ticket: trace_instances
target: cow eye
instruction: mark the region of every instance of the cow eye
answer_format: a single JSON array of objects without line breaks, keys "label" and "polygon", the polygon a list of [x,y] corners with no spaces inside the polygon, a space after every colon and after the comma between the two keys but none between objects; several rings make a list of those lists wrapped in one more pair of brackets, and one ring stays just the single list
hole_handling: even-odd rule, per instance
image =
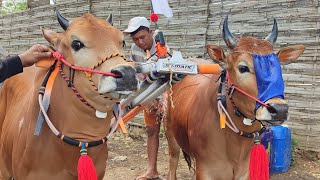
[{"label": "cow eye", "polygon": [[73,51],[78,51],[85,46],[84,45],[82,42],[81,42],[77,40],[74,40],[71,45],[71,47],[75,50]]},{"label": "cow eye", "polygon": [[248,67],[243,65],[239,65],[238,68],[240,73],[243,73],[250,72],[250,69]]}]

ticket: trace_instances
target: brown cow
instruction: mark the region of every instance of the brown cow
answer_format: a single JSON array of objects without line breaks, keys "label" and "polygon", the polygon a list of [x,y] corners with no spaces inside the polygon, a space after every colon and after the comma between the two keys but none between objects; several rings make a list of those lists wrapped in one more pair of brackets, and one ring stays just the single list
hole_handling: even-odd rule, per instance
[{"label": "brown cow", "polygon": [[[265,55],[273,53],[272,44],[276,41],[278,32],[276,20],[275,19],[273,29],[268,37],[264,40],[257,39],[252,37],[245,37],[237,39],[231,34],[228,28],[228,22],[226,17],[223,27],[223,37],[231,52],[226,57],[222,48],[214,45],[208,45],[208,52],[211,58],[222,66],[228,74],[229,79],[223,82],[219,83],[219,76],[212,75],[205,77],[202,75],[192,76],[188,76],[173,87],[173,97],[174,110],[168,105],[167,136],[169,144],[170,164],[168,178],[171,180],[176,179],[176,170],[181,147],[190,164],[190,157],[194,159],[195,165],[196,179],[201,180],[207,180],[218,179],[216,180],[248,179],[249,161],[250,150],[253,144],[253,138],[247,138],[242,136],[252,137],[254,132],[261,130],[261,125],[259,121],[270,124],[281,124],[287,117],[287,103],[281,98],[272,96],[264,100],[266,106],[261,106],[256,110],[257,105],[255,100],[242,93],[237,88],[233,91],[232,87],[236,87],[253,96],[258,98],[257,75],[265,72],[255,72],[254,60],[253,57],[257,55]],[[220,83],[222,88],[221,94],[226,94],[225,90],[228,90],[231,98],[226,100],[226,109],[239,132],[230,128],[220,129],[217,101],[219,85]],[[283,64],[289,63],[297,59],[300,54],[304,51],[304,46],[298,45],[284,48],[279,51],[277,55],[273,54],[278,64],[280,76],[267,77],[267,79],[275,79],[281,82],[275,90],[283,84],[280,65],[277,59]],[[255,120],[251,126],[244,125],[244,117]],[[235,86],[231,86],[231,81]]]},{"label": "brown cow", "polygon": [[[129,93],[137,89],[137,81],[135,77],[135,69],[127,65],[123,57],[123,35],[121,31],[114,27],[105,20],[99,19],[89,14],[73,19],[71,23],[57,12],[58,21],[66,31],[60,34],[50,30],[43,30],[44,37],[50,43],[65,57],[66,61],[79,67],[91,68],[97,65],[96,70],[117,73],[120,77],[111,77],[98,74],[92,74],[92,80],[98,90],[93,88],[85,73],[80,71],[75,71],[73,85],[84,99],[90,104],[92,108],[82,103],[72,90],[68,87],[64,78],[58,74],[54,82],[51,95],[51,100],[48,115],[52,123],[62,134],[80,141],[89,142],[101,140],[109,133],[110,123],[113,116],[112,110],[114,105],[122,98],[126,97]],[[46,124],[43,124],[40,136],[35,136],[34,132],[39,111],[38,95],[40,86],[48,69],[32,67],[25,69],[23,73],[5,81],[0,93],[0,113],[1,135],[0,150],[1,154],[0,167],[2,179],[7,180],[11,177],[20,180],[76,180],[78,175],[77,165],[80,154],[80,148],[66,143],[56,137]],[[99,180],[103,178],[106,166],[107,152],[107,143],[88,148],[88,154],[93,160]],[[96,118],[96,111],[107,113],[106,118]],[[69,77],[69,68],[64,66],[63,71],[65,75]],[[107,59],[102,65],[98,62]],[[102,95],[109,97],[105,99]]]}]

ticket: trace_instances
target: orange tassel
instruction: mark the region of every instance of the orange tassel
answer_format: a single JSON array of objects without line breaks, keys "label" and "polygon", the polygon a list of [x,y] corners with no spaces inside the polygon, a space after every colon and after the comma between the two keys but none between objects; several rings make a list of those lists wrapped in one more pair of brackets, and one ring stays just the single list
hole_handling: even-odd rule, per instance
[{"label": "orange tassel", "polygon": [[78,180],[98,180],[96,172],[92,159],[87,155],[87,151],[85,148],[84,144],[86,143],[82,142],[82,147],[80,151],[81,153],[81,155],[78,162]]},{"label": "orange tassel", "polygon": [[226,114],[223,112],[221,112],[220,115],[220,128],[223,129],[226,127]]},{"label": "orange tassel", "polygon": [[269,167],[268,156],[267,152],[264,147],[264,146],[260,144],[260,142],[258,138],[259,136],[257,132],[255,135],[255,144],[252,148],[250,154],[250,161],[249,165],[250,175],[250,180],[269,180]]}]

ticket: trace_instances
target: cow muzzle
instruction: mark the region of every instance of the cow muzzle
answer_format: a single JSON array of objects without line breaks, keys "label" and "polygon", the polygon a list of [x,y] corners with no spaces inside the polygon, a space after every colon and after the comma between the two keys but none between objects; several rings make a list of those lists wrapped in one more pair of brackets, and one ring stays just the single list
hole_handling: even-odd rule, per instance
[{"label": "cow muzzle", "polygon": [[267,101],[266,104],[270,107],[266,107],[262,106],[257,109],[256,114],[256,119],[262,121],[260,122],[265,123],[273,125],[281,125],[288,117],[288,104],[282,99],[278,98],[274,98]]},{"label": "cow muzzle", "polygon": [[101,93],[106,94],[106,93],[110,95],[116,99],[121,99],[125,98],[134,91],[136,91],[138,87],[138,82],[135,75],[136,75],[136,71],[132,66],[128,65],[119,65],[111,70],[111,73],[118,74],[119,76],[120,77],[103,76],[101,77],[98,88],[98,92]]},{"label": "cow muzzle", "polygon": [[288,111],[288,105],[286,104],[276,104],[270,103],[268,108],[267,109],[269,112],[272,118],[272,120],[285,120],[287,119]]},{"label": "cow muzzle", "polygon": [[136,71],[132,66],[126,65],[125,66],[121,66],[113,69],[112,68],[111,73],[118,74],[121,76],[119,78],[115,78],[116,82],[116,87],[115,91],[133,91],[137,90],[137,88],[138,82],[135,76],[136,75]]}]

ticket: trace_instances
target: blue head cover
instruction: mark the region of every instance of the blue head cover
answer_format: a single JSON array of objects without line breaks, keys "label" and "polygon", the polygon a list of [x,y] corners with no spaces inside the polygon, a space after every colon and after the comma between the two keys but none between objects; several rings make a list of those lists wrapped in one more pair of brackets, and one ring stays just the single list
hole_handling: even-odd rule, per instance
[{"label": "blue head cover", "polygon": [[[276,54],[272,53],[273,54],[264,55],[260,55],[254,54],[254,66],[256,77],[258,92],[258,99],[263,102],[265,102],[272,98],[278,97],[284,99],[284,80],[283,82],[281,67],[278,58]],[[256,109],[258,109],[261,105],[261,104],[257,102],[256,105]]]}]

